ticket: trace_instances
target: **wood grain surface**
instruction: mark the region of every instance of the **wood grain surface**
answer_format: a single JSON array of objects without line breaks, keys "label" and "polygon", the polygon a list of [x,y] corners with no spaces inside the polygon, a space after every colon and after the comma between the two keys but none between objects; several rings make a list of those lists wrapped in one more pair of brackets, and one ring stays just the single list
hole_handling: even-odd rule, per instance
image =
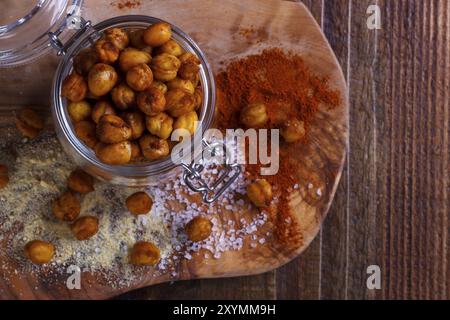
[{"label": "wood grain surface", "polygon": [[[129,299],[186,298],[251,299],[450,299],[450,180],[449,176],[450,166],[450,104],[449,100],[450,72],[450,1],[412,0],[303,0],[322,27],[346,74],[350,92],[350,150],[337,195],[320,234],[302,256],[281,269],[260,276],[221,280],[203,280],[161,285],[129,293],[118,298]],[[369,30],[366,25],[368,5],[378,4],[381,10],[382,30]],[[381,290],[368,290],[366,286],[368,265],[380,265],[382,278]]]}]

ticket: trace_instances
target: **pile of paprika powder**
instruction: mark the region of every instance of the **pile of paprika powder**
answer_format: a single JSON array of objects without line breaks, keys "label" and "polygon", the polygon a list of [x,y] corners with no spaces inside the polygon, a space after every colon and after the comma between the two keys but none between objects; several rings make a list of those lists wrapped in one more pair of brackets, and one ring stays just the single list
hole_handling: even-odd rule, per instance
[{"label": "pile of paprika powder", "polygon": [[[306,137],[298,143],[308,143],[308,130],[319,108],[336,108],[341,104],[340,92],[330,89],[328,78],[321,77],[312,73],[300,56],[292,53],[287,53],[277,48],[265,50],[259,54],[249,56],[239,60],[233,61],[217,76],[218,101],[217,106],[216,126],[220,129],[234,129],[243,128],[240,118],[240,113],[243,108],[254,103],[262,103],[266,105],[269,120],[266,129],[279,129],[288,119],[297,119],[305,123]],[[292,173],[299,170],[299,164],[292,160],[292,153],[280,145],[280,166],[277,175],[260,177],[261,164],[246,164],[246,174],[252,179],[265,178],[277,192],[278,201],[268,208],[270,221],[273,222],[276,239],[282,244],[298,245],[303,240],[299,233],[298,222],[294,219],[289,203],[287,190],[293,189],[295,185],[301,184]]]}]

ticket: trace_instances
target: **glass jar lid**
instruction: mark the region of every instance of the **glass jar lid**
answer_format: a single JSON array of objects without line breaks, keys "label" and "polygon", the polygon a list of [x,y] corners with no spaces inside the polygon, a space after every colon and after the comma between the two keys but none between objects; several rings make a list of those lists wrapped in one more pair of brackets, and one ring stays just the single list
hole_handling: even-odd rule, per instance
[{"label": "glass jar lid", "polygon": [[47,33],[66,28],[67,22],[67,17],[75,17],[80,15],[81,7],[83,0],[2,0],[0,14],[0,67],[9,67],[16,66],[28,63],[40,57],[49,51],[51,47]]}]

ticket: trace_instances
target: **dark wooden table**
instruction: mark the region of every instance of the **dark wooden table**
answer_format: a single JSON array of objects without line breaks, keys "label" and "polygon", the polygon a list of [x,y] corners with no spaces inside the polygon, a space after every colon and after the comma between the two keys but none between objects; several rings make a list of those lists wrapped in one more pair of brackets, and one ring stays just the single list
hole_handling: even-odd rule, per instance
[{"label": "dark wooden table", "polygon": [[[279,270],[258,276],[232,279],[203,280],[161,285],[139,290],[119,297],[125,299],[420,299],[450,299],[450,113],[450,0],[310,0],[305,2],[321,25],[347,75],[351,101],[350,122],[350,150],[340,186],[330,213],[319,236],[302,256]],[[381,9],[381,30],[369,30],[367,26],[367,8],[376,3]],[[379,265],[381,272],[381,290],[368,290],[366,283],[368,277],[367,268],[372,265]]]}]

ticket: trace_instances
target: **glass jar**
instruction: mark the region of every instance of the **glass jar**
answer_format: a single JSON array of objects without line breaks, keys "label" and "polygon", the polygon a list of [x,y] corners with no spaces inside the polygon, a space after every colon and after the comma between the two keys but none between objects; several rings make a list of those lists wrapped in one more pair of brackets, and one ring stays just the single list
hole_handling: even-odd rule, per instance
[{"label": "glass jar", "polygon": [[[117,166],[107,165],[101,162],[96,156],[93,150],[89,148],[76,137],[74,128],[66,107],[68,102],[61,95],[61,88],[63,80],[73,71],[73,58],[83,49],[92,45],[106,29],[114,27],[126,29],[134,29],[147,28],[149,25],[163,21],[157,18],[139,15],[122,16],[109,19],[94,25],[77,16],[75,10],[67,14],[65,21],[58,27],[48,32],[46,51],[51,45],[58,50],[58,54],[61,58],[55,75],[51,94],[53,119],[56,133],[64,149],[74,160],[83,169],[99,179],[115,184],[137,187],[151,185],[172,178],[176,175],[182,174],[186,183],[192,190],[202,193],[204,202],[213,202],[223,193],[240,174],[241,170],[239,165],[226,163],[223,171],[217,180],[219,182],[210,186],[205,183],[201,176],[204,167],[201,162],[189,163],[185,161],[175,164],[170,156],[162,160],[141,164],[133,164]],[[204,54],[197,44],[186,34],[177,27],[171,24],[174,38],[186,51],[191,52],[198,56],[201,62],[200,71],[200,82],[204,93],[202,106],[199,113],[200,129],[195,136],[197,140],[211,126],[215,112],[215,106],[216,98],[214,77],[210,66]],[[19,59],[20,54],[16,52],[5,59],[0,55],[3,65],[15,65],[28,62],[35,57],[22,55],[25,59]],[[72,24],[78,24],[76,32],[66,42],[60,38]],[[224,145],[203,143],[209,149],[223,149]],[[72,4],[80,5],[82,1],[72,1]],[[43,47],[43,39],[35,42]],[[40,2],[56,2],[48,0],[41,0]],[[192,154],[185,156],[190,159]],[[22,47],[20,52],[25,52]]]}]

